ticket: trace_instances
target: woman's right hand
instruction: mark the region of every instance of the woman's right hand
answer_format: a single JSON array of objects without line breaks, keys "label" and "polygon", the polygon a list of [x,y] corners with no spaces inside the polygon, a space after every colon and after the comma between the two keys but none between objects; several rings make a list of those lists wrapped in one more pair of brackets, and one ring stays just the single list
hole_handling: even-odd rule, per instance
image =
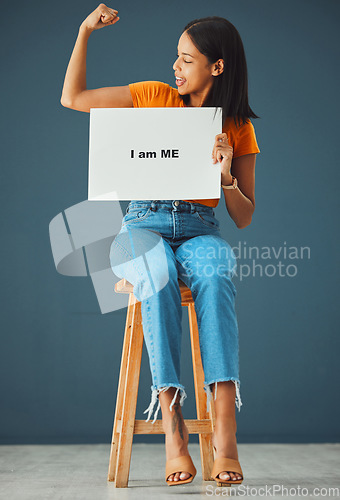
[{"label": "woman's right hand", "polygon": [[118,11],[108,7],[102,3],[82,22],[81,27],[85,28],[90,31],[92,31],[114,24],[120,19],[117,15]]}]

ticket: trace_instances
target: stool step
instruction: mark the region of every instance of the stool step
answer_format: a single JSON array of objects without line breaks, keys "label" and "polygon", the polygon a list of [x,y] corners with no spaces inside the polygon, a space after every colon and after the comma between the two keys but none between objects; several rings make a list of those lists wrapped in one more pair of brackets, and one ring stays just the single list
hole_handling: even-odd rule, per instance
[{"label": "stool step", "polygon": [[[153,425],[151,421],[147,422],[143,420],[135,420],[135,422],[133,434],[164,434],[162,426],[162,421],[158,418]],[[203,419],[199,420],[195,419],[183,419],[188,429],[189,434],[212,434],[211,419]],[[121,433],[121,420],[118,420],[117,425],[117,433]]]}]

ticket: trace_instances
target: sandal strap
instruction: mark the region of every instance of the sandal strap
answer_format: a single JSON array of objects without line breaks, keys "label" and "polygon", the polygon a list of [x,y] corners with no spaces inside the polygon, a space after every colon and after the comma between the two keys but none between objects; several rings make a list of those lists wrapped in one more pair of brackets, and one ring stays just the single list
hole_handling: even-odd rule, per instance
[{"label": "sandal strap", "polygon": [[186,472],[190,473],[194,477],[197,472],[195,467],[190,456],[189,455],[185,455],[166,461],[166,481],[170,475],[179,472]]},{"label": "sandal strap", "polygon": [[221,472],[225,471],[229,472],[238,473],[242,475],[243,478],[243,474],[239,461],[234,459],[229,458],[217,457],[214,462],[211,474],[211,477],[215,479]]}]

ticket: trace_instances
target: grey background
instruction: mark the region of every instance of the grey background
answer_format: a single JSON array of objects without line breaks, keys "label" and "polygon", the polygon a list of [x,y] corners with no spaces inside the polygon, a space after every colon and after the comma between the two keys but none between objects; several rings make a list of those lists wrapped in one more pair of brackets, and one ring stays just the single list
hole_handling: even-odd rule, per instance
[{"label": "grey background", "polygon": [[[339,338],[337,325],[338,285],[338,244],[337,221],[339,178],[337,144],[339,105],[339,2],[248,0],[191,1],[183,2],[118,2],[108,5],[119,10],[119,23],[91,34],[88,47],[87,88],[121,85],[144,80],[160,80],[175,86],[172,67],[176,53],[178,39],[185,24],[195,18],[211,15],[225,16],[237,27],[243,40],[248,62],[250,104],[261,119],[253,120],[261,153],[256,160],[256,209],[251,226],[239,231],[227,214],[223,197],[215,212],[221,224],[221,234],[233,247],[239,244],[259,247],[310,246],[311,258],[291,261],[298,269],[296,277],[263,276],[235,279],[240,340],[241,413],[237,412],[238,442],[339,442]],[[55,214],[87,198],[88,136],[89,114],[62,108],[60,100],[64,76],[81,21],[99,4],[85,0],[50,2],[2,2],[1,29],[1,209],[1,268],[0,443],[110,443],[126,309],[102,315],[90,279],[66,277],[56,273],[50,247],[48,225]],[[186,308],[183,312],[183,360],[182,381],[189,394],[182,411],[186,419],[195,417],[192,367],[188,362],[190,349]],[[149,406],[151,378],[145,349],[144,353],[136,418],[145,418],[142,411]],[[135,436],[135,441],[163,441],[163,436]],[[257,260],[257,264],[277,266],[278,260]]]}]

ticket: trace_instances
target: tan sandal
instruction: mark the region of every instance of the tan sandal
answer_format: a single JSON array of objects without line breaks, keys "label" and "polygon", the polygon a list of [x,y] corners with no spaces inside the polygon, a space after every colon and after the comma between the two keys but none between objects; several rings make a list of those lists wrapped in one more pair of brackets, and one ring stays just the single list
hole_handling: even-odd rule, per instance
[{"label": "tan sandal", "polygon": [[[218,486],[230,486],[233,484],[241,484],[243,480],[243,473],[239,461],[234,459],[228,458],[219,457],[215,459],[211,473],[211,477],[216,481]],[[231,478],[228,480],[217,477],[221,472],[230,472],[228,471],[242,475],[242,479],[238,479],[232,480]]]},{"label": "tan sandal", "polygon": [[[192,482],[197,472],[195,467],[190,456],[189,455],[185,455],[166,461],[166,470],[165,479],[168,485],[170,486],[174,485],[178,485]],[[171,474],[174,474],[178,472],[186,472],[191,474],[191,476],[184,480],[173,481],[169,481],[168,478]]]}]

